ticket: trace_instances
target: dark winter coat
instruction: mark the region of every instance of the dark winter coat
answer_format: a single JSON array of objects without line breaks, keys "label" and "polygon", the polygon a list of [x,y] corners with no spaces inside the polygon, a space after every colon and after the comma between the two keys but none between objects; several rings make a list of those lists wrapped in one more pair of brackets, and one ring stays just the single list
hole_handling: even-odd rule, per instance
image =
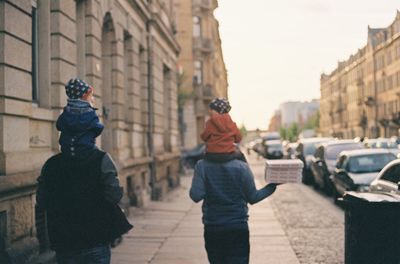
[{"label": "dark winter coat", "polygon": [[52,248],[58,252],[67,252],[89,248],[108,243],[132,228],[121,211],[117,204],[122,196],[122,189],[119,185],[116,168],[110,156],[104,152],[95,149],[84,159],[69,156],[63,153],[58,154],[52,157],[46,162],[38,179],[37,204],[38,208],[46,211],[49,237]]},{"label": "dark winter coat", "polygon": [[61,145],[61,151],[70,156],[87,156],[92,150],[96,148],[95,143],[95,138],[99,136],[104,128],[104,125],[100,123],[99,119],[95,111],[97,109],[90,106],[89,102],[78,99],[68,99],[68,103],[63,112],[58,119],[56,123],[56,127],[61,133],[59,140],[59,144]]},{"label": "dark winter coat", "polygon": [[201,135],[201,139],[206,143],[206,152],[215,153],[231,153],[235,151],[236,147],[233,143],[238,143],[242,140],[241,134],[236,125],[233,121],[228,113],[223,114],[212,114],[208,121],[206,123],[205,128]]}]

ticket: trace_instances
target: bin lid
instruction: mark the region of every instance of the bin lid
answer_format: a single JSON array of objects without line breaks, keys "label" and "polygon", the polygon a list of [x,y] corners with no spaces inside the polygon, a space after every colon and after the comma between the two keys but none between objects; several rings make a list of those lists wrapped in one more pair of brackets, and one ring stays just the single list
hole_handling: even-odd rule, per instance
[{"label": "bin lid", "polygon": [[347,191],[343,197],[343,201],[348,201],[353,202],[351,201],[368,202],[372,202],[370,203],[379,202],[400,202],[400,196],[396,194],[391,193],[375,192],[359,192],[349,191],[348,193]]}]

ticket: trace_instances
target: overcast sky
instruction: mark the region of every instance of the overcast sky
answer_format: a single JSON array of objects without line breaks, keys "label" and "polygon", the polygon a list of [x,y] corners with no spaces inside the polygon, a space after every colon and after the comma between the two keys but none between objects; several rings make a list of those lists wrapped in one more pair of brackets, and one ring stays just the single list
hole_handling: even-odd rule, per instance
[{"label": "overcast sky", "polygon": [[319,80],[321,72],[329,73],[335,68],[339,60],[344,60],[366,44],[367,38],[367,26],[376,27],[386,27],[392,23],[396,15],[396,10],[400,8],[400,2],[393,0],[378,1],[374,0],[282,0],[278,1],[264,0],[219,0],[219,6],[214,13],[220,23],[220,31],[225,62],[228,71],[229,91],[229,98],[233,108],[231,114],[238,125],[244,123],[248,129],[266,129],[270,118],[282,102],[294,100],[304,101],[320,97]]}]

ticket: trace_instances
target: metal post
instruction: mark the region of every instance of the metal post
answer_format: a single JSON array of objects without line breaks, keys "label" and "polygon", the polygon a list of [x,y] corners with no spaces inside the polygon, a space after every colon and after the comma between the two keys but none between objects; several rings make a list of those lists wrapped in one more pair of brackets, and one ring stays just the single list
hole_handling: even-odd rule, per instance
[{"label": "metal post", "polygon": [[150,169],[150,177],[151,193],[151,197],[153,200],[156,199],[155,191],[156,177],[156,169],[154,149],[154,140],[153,136],[154,130],[154,113],[153,98],[154,96],[153,91],[154,87],[153,78],[153,42],[150,30],[152,19],[149,19],[146,23],[146,28],[147,34],[146,38],[147,44],[147,54],[148,58],[147,65],[148,90],[148,129],[147,134],[149,154],[151,160],[149,165]]}]

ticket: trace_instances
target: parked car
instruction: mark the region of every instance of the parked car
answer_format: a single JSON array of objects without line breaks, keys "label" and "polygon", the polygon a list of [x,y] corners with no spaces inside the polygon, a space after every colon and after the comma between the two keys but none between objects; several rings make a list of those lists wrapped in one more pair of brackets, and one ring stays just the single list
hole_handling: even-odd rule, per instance
[{"label": "parked car", "polygon": [[288,143],[284,145],[283,156],[283,158],[288,159],[295,159],[296,157],[296,149],[298,145],[298,143]]},{"label": "parked car", "polygon": [[363,142],[363,143],[366,149],[367,148],[376,148],[376,146],[378,139],[375,139],[365,138]]},{"label": "parked car", "polygon": [[259,155],[263,155],[263,151],[264,149],[262,145],[262,138],[259,138],[254,140],[254,145],[252,147],[253,151],[257,153]]},{"label": "parked car", "polygon": [[333,185],[333,197],[336,203],[337,198],[344,196],[342,195],[347,191],[368,191],[371,183],[378,175],[379,172],[390,162],[396,158],[396,156],[386,149],[362,149],[360,150],[356,150],[344,151],[339,154],[338,160],[334,171],[330,178]]},{"label": "parked car", "polygon": [[366,148],[381,148],[390,150],[397,158],[400,158],[400,151],[396,136],[391,138],[384,138],[366,139],[364,142]]},{"label": "parked car", "polygon": [[370,187],[370,191],[373,192],[378,192],[393,193],[400,194],[400,159],[396,159],[388,164],[383,168],[375,179],[371,182]]},{"label": "parked car", "polygon": [[378,138],[376,142],[376,143],[375,147],[378,148],[388,149],[391,152],[397,157],[400,152],[400,148],[399,150],[398,145],[396,141],[392,139],[388,138]]},{"label": "parked car", "polygon": [[295,153],[295,157],[299,159],[304,163],[303,170],[303,175],[302,182],[306,184],[311,184],[313,179],[311,171],[310,164],[312,158],[315,152],[316,148],[317,145],[323,142],[329,141],[333,139],[331,138],[327,138],[315,137],[317,138],[312,138],[300,139],[297,143],[297,145]]},{"label": "parked car", "polygon": [[269,140],[263,142],[264,151],[264,155],[263,156],[267,159],[282,159],[283,157],[283,146],[281,141],[279,140]]},{"label": "parked car", "polygon": [[279,132],[269,132],[262,134],[262,136],[261,136],[263,140],[263,141],[272,140],[280,140],[281,138]]},{"label": "parked car", "polygon": [[352,140],[335,140],[322,143],[318,146],[312,159],[310,165],[312,172],[314,183],[314,187],[317,189],[322,189],[326,194],[331,194],[332,189],[332,185],[330,179],[330,175],[334,172],[336,165],[337,159],[340,152],[347,150],[362,149],[364,148],[363,144],[356,142]]},{"label": "parked car", "polygon": [[204,157],[205,149],[205,144],[199,144],[199,145],[192,149],[185,151],[182,152],[181,158],[182,166],[185,168],[194,168],[198,160],[202,159]]}]

